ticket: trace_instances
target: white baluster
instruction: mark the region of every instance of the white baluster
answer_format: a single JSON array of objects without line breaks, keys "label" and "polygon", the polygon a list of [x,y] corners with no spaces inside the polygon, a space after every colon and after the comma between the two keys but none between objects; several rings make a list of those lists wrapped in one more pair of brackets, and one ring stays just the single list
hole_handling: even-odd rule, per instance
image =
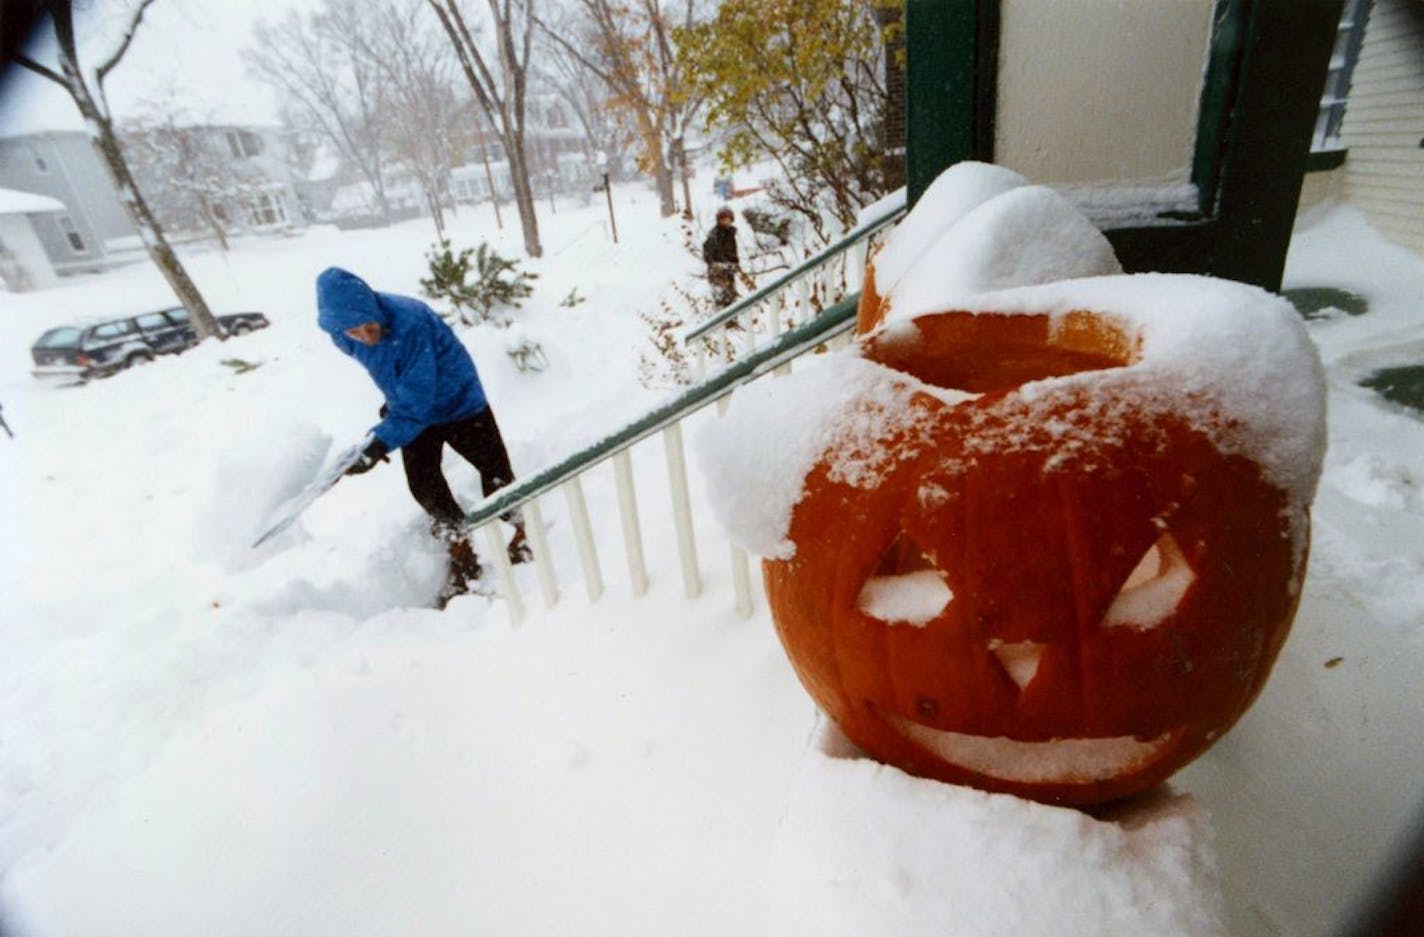
[{"label": "white baluster", "polygon": [[518,625],[524,618],[524,606],[516,585],[499,521],[495,519],[483,525],[489,551],[501,584],[501,588],[508,608],[511,623]]},{"label": "white baluster", "polygon": [[750,585],[749,558],[747,553],[733,543],[730,549],[732,572],[735,600],[735,608],[738,614],[745,618],[750,616],[752,612],[752,599]]},{"label": "white baluster", "polygon": [[[736,610],[742,617],[749,617],[752,610],[748,555],[733,542],[730,546],[730,558]],[[716,405],[719,417],[725,413],[730,405],[731,395],[725,395],[717,400]]]},{"label": "white baluster", "polygon": [[553,563],[552,554],[549,550],[540,508],[537,499],[531,499],[525,506],[527,517],[526,529],[533,553],[535,567],[540,583],[545,605],[552,608],[557,602],[559,596],[556,573]]},{"label": "white baluster", "polygon": [[615,454],[612,458],[615,474],[623,536],[633,594],[640,597],[646,593],[648,586],[635,489],[629,450],[625,449]]},{"label": "white baluster", "polygon": [[574,529],[575,539],[577,545],[589,600],[594,602],[602,595],[603,583],[594,540],[579,476],[575,476],[563,484],[564,491]]},{"label": "white baluster", "polygon": [[693,529],[686,472],[686,463],[680,424],[674,423],[663,430],[674,521],[677,536],[685,593],[690,598],[699,597],[702,588]]}]

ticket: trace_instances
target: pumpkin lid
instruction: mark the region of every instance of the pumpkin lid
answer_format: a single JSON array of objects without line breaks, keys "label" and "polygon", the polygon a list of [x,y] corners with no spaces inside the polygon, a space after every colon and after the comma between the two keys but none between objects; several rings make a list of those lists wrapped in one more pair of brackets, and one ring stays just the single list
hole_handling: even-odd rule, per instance
[{"label": "pumpkin lid", "polygon": [[960,219],[980,205],[1005,192],[1028,184],[1028,180],[1018,173],[1004,167],[980,162],[966,161],[953,165],[940,174],[921,195],[914,208],[890,233],[875,259],[876,275],[883,291],[888,291],[935,245],[940,236]]}]

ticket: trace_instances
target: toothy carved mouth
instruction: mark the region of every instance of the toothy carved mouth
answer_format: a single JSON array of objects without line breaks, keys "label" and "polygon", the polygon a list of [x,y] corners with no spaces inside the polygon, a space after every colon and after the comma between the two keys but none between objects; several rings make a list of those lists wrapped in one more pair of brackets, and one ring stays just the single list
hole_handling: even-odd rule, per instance
[{"label": "toothy carved mouth", "polygon": [[1001,737],[987,737],[934,729],[872,707],[876,714],[907,739],[929,750],[947,762],[998,780],[1025,783],[1051,782],[1088,783],[1115,778],[1150,761],[1172,741],[1174,733],[1168,732],[1146,742],[1131,736],[1056,740],[1041,742],[1023,742]]}]

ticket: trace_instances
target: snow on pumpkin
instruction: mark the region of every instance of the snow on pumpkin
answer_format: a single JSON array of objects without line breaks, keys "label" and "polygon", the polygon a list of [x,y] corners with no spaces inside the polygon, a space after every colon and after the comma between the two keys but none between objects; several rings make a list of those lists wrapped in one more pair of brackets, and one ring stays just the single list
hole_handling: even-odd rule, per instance
[{"label": "snow on pumpkin", "polygon": [[944,308],[951,297],[1080,277],[1117,274],[1123,272],[1107,239],[1064,197],[1049,187],[1027,185],[1026,179],[1002,167],[965,161],[946,171],[934,182],[868,266],[857,317],[857,331],[866,333],[893,311]]},{"label": "snow on pumpkin", "polygon": [[1199,755],[1237,720],[1260,691],[1293,619],[1304,571],[1310,504],[1321,467],[1324,436],[1323,381],[1314,349],[1289,304],[1255,287],[1193,276],[1110,275],[1041,282],[1046,275],[1115,269],[1100,234],[1055,195],[1017,185],[967,211],[934,243],[955,245],[952,260],[933,245],[899,276],[855,349],[743,394],[705,444],[718,509],[735,538],[760,555],[776,629],[805,687],[850,739],[872,756],[919,775],[1062,804],[1092,804],[1123,797],[1156,784]]}]

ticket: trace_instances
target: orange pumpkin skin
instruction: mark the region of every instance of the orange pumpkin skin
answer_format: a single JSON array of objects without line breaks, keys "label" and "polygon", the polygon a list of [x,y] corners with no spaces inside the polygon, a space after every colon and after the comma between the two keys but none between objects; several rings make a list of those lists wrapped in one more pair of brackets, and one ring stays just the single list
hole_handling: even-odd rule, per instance
[{"label": "orange pumpkin skin", "polygon": [[866,266],[857,307],[857,318],[855,328],[856,334],[867,334],[883,320],[882,300],[877,291],[875,283],[875,264],[869,261]]},{"label": "orange pumpkin skin", "polygon": [[[1292,537],[1289,500],[1248,458],[1222,454],[1206,435],[1172,410],[1105,406],[1090,387],[1066,390],[1032,410],[1035,424],[1023,424],[1024,403],[1014,388],[986,389],[1023,378],[1021,367],[982,368],[965,382],[985,385],[983,396],[955,404],[918,392],[912,406],[922,417],[910,429],[888,430],[881,444],[894,463],[872,487],[855,487],[839,478],[830,452],[809,473],[789,531],[794,557],[763,562],[764,578],[778,634],[799,677],[820,707],[869,755],[918,775],[1065,805],[1091,805],[1134,794],[1163,780],[1205,750],[1238,719],[1258,694],[1285,639],[1298,601],[1303,554]],[[1167,615],[1145,627],[1104,623],[1109,609],[1140,561],[1166,533],[1190,571],[1191,581]],[[884,622],[861,608],[861,590],[870,578],[924,567],[920,553],[938,570],[953,596],[939,614],[922,625]],[[960,758],[923,741],[936,733],[1019,742],[1027,760],[1003,772],[992,757]],[[1153,743],[1119,764],[1055,767],[1062,744],[1107,739]],[[1039,648],[1037,670],[1022,687],[997,656],[1004,646]],[[1082,350],[1040,347],[1038,366],[1083,370]],[[1021,361],[1032,345],[1011,343],[1006,359]],[[976,361],[996,360],[991,341],[979,346]]]}]

